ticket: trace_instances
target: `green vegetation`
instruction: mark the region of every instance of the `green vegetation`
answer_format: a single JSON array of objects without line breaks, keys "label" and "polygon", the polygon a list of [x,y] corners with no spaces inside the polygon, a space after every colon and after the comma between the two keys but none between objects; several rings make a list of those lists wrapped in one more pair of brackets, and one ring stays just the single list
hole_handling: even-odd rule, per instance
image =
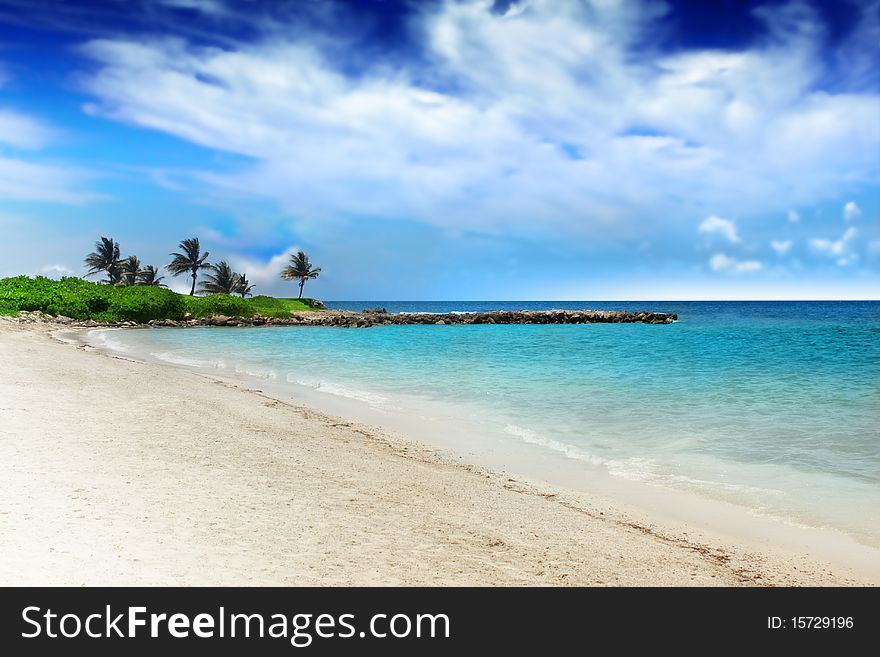
[{"label": "green vegetation", "polygon": [[[321,268],[312,266],[307,255],[301,251],[291,257],[291,262],[281,273],[282,279],[299,281],[299,298],[293,299],[258,296],[250,298],[254,287],[243,273],[234,272],[225,259],[213,265],[207,259],[210,253],[202,251],[197,236],[179,242],[180,252],[172,253],[173,261],[164,267],[174,276],[189,275],[192,280],[189,296],[182,295],[165,288],[157,267],[143,265],[137,256],[132,255],[122,258],[120,245],[114,239],[102,236],[95,244],[95,250],[86,256],[87,276],[103,274],[107,277],[102,283],[94,283],[72,276],[57,281],[43,277],[32,279],[26,276],[0,279],[0,315],[15,315],[21,311],[40,311],[50,315],[102,322],[131,321],[143,323],[153,320],[182,320],[188,315],[196,319],[220,315],[238,318],[250,318],[257,315],[274,318],[288,317],[293,311],[305,311],[323,307],[321,303],[301,296],[306,281],[318,277]],[[198,276],[202,270],[209,270],[199,289],[199,297],[195,296]]]},{"label": "green vegetation", "polygon": [[258,296],[248,299],[226,294],[214,294],[204,297],[192,297],[180,295],[186,307],[186,311],[196,317],[209,317],[215,315],[224,315],[232,317],[250,317],[257,315],[282,318],[289,316],[292,311],[306,311],[314,309],[314,301],[310,299],[287,299],[264,296]]},{"label": "green vegetation", "polygon": [[234,317],[251,317],[255,315],[270,317],[286,317],[293,311],[309,310],[316,306],[312,299],[284,299],[260,296],[249,299],[222,294],[199,297],[186,296],[161,287],[149,285],[121,286],[90,282],[69,276],[58,281],[42,277],[33,278],[22,277],[0,279],[0,315],[14,315],[21,311],[41,311],[51,315],[62,315],[78,320],[146,322],[153,319],[181,320],[187,312],[196,317],[208,317],[214,315],[226,315]]}]

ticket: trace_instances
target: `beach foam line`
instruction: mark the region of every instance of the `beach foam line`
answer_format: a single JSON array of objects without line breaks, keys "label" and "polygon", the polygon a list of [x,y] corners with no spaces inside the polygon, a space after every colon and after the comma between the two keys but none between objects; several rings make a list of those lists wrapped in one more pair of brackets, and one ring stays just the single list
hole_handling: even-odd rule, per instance
[{"label": "beach foam line", "polygon": [[573,459],[583,461],[592,465],[601,466],[606,466],[610,462],[605,459],[590,454],[579,448],[569,444],[540,436],[531,430],[512,424],[508,424],[505,428],[505,432],[518,438],[527,443],[544,447],[563,454],[567,457]]},{"label": "beach foam line", "polygon": [[121,329],[114,329],[98,329],[88,331],[86,335],[92,340],[99,343],[99,347],[112,351],[120,353],[129,353],[131,349],[121,342],[110,337],[111,332],[119,331]]},{"label": "beach foam line", "polygon": [[265,370],[255,369],[236,364],[233,367],[236,374],[241,374],[252,377],[269,380],[276,380],[278,377],[278,373],[273,370]]},{"label": "beach foam line", "polygon": [[286,377],[288,382],[311,388],[319,392],[344,398],[351,399],[363,402],[375,408],[384,408],[389,402],[388,398],[378,394],[362,390],[354,389],[331,382],[321,380],[317,381],[310,381],[297,378],[296,375],[291,374]]},{"label": "beach foam line", "polygon": [[689,488],[709,491],[779,497],[785,495],[782,490],[694,478],[670,472],[660,472],[658,463],[654,460],[640,457],[632,457],[624,459],[610,459],[596,456],[576,446],[541,436],[529,429],[509,423],[505,428],[505,432],[515,436],[527,443],[546,448],[562,454],[568,458],[585,462],[591,465],[603,467],[610,475],[630,481],[677,488]]},{"label": "beach foam line", "polygon": [[224,361],[214,360],[202,360],[188,357],[172,352],[150,352],[150,356],[162,361],[172,364],[203,369],[218,369],[223,370],[227,369],[227,365]]}]

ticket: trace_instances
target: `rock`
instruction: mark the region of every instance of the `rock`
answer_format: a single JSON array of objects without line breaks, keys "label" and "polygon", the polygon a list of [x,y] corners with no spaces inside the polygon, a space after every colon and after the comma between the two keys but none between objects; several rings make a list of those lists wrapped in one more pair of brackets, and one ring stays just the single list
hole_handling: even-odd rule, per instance
[{"label": "rock", "polygon": [[[198,319],[188,314],[179,323],[172,320],[151,320],[147,326],[325,326],[348,328],[366,328],[378,325],[401,325],[528,324],[638,323],[655,324],[670,324],[678,319],[678,315],[666,313],[590,310],[539,310],[499,311],[457,314],[451,313],[407,313],[389,314],[382,308],[374,308],[359,312],[340,310],[318,310],[291,314],[286,318],[265,317],[258,315],[242,319],[221,315]],[[51,321],[65,323],[70,318],[52,318],[37,311],[19,313],[18,322]],[[128,327],[143,326],[133,322],[120,322],[112,325]],[[90,319],[90,323],[78,324],[85,326],[98,326]]]}]

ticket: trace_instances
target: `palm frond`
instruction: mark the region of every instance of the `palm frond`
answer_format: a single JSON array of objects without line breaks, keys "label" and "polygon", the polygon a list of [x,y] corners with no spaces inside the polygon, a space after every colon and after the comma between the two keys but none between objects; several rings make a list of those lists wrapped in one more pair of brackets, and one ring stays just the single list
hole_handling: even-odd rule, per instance
[{"label": "palm frond", "polygon": [[136,285],[138,281],[138,278],[142,271],[141,266],[141,262],[137,256],[131,255],[120,262],[119,268],[120,272],[120,283],[126,285]]},{"label": "palm frond", "polygon": [[281,273],[281,278],[288,280],[300,280],[317,278],[321,271],[320,267],[313,267],[307,255],[302,251],[298,251],[297,253],[290,256],[290,264],[285,267]]},{"label": "palm frond", "polygon": [[95,244],[95,250],[87,255],[84,261],[89,268],[87,272],[88,276],[102,272],[106,272],[108,276],[108,281],[112,284],[119,282],[121,274],[120,271],[120,245],[112,239],[102,236]]},{"label": "palm frond", "polygon": [[252,296],[252,291],[255,287],[247,278],[246,274],[242,273],[243,274],[236,274],[237,278],[236,293],[240,294],[243,299],[248,296]]},{"label": "palm frond", "polygon": [[141,270],[137,280],[138,285],[165,287],[163,283],[161,283],[164,277],[158,275],[158,269],[151,265],[150,266],[146,266]]},{"label": "palm frond", "polygon": [[208,294],[234,294],[238,292],[239,280],[239,275],[235,273],[226,261],[221,261],[211,267],[211,273],[207,274],[205,280],[201,283],[200,292]]},{"label": "palm frond", "polygon": [[207,261],[210,252],[201,253],[199,239],[197,238],[188,238],[179,243],[180,252],[174,252],[170,254],[174,260],[165,267],[172,275],[177,276],[182,274],[210,268],[212,266]]}]

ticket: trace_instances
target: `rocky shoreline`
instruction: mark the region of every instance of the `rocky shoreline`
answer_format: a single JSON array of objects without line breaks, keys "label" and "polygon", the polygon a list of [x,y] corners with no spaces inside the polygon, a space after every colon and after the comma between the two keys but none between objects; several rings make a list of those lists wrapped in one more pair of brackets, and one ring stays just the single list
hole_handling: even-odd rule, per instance
[{"label": "rocky shoreline", "polygon": [[322,310],[294,313],[285,318],[256,316],[248,318],[238,318],[221,315],[203,318],[186,317],[181,320],[152,320],[146,323],[130,321],[111,322],[83,321],[61,316],[54,316],[38,311],[21,311],[17,317],[8,319],[22,323],[46,323],[77,328],[93,328],[104,327],[113,328],[210,327],[307,326],[318,326],[348,328],[365,328],[382,325],[526,324],[642,323],[647,324],[670,324],[679,318],[677,314],[637,311],[571,310],[531,310],[464,313],[389,313],[383,309],[371,309],[360,312],[341,310]]}]

